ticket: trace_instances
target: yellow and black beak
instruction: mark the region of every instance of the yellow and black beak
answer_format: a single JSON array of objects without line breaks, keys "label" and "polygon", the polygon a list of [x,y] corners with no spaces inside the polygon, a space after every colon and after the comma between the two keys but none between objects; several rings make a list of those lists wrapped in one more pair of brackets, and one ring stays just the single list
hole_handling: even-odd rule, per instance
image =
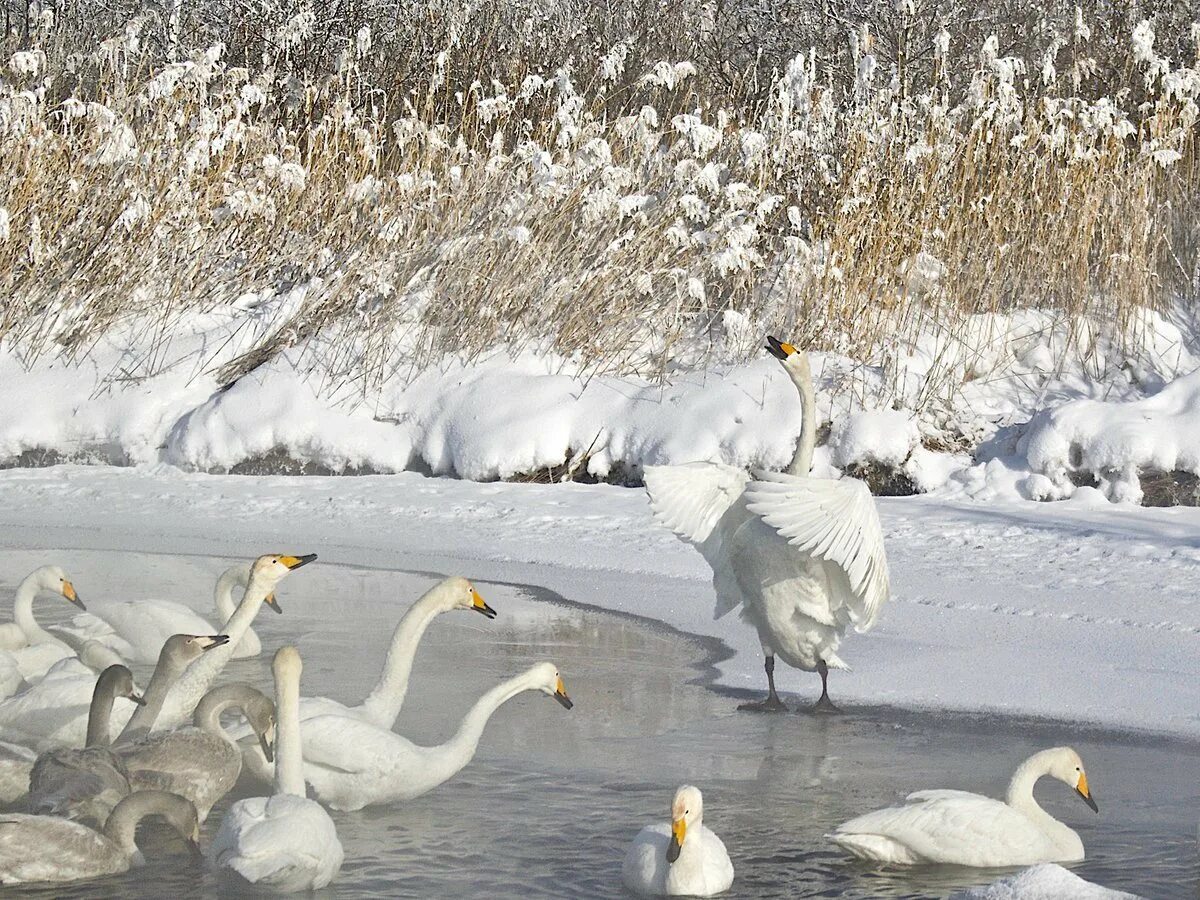
[{"label": "yellow and black beak", "polygon": [[673,821],[672,826],[672,836],[667,851],[667,859],[669,863],[674,863],[678,858],[681,852],[682,846],[686,836],[686,822],[682,817]]},{"label": "yellow and black beak", "polygon": [[273,748],[275,731],[275,727],[273,724],[268,730],[258,736],[260,747],[267,762],[273,762]]},{"label": "yellow and black beak", "polygon": [[300,556],[279,556],[279,562],[286,566],[290,570],[294,570],[316,560],[317,554],[308,554]]},{"label": "yellow and black beak", "polygon": [[496,618],[497,612],[485,602],[480,594],[476,590],[472,589],[473,605],[473,609],[481,613],[490,619]]},{"label": "yellow and black beak", "polygon": [[278,614],[282,614],[282,609],[275,594],[272,592],[264,599],[264,603],[276,613]]},{"label": "yellow and black beak", "polygon": [[766,349],[776,358],[781,361],[785,360],[790,356],[797,352],[796,348],[791,344],[783,342],[772,336],[768,336],[767,339]]},{"label": "yellow and black beak", "polygon": [[202,648],[205,652],[228,643],[230,639],[228,635],[221,634],[217,635],[208,636],[204,639],[209,642]]},{"label": "yellow and black beak", "polygon": [[1076,787],[1076,791],[1084,801],[1094,812],[1098,813],[1098,807],[1090,791],[1085,773],[1080,772],[1079,779]]},{"label": "yellow and black beak", "polygon": [[569,710],[573,707],[573,703],[566,693],[564,684],[560,676],[557,681],[554,697],[564,708]]},{"label": "yellow and black beak", "polygon": [[79,607],[82,610],[86,611],[86,607],[73,586],[72,582],[64,580],[62,584],[62,593],[65,599]]}]

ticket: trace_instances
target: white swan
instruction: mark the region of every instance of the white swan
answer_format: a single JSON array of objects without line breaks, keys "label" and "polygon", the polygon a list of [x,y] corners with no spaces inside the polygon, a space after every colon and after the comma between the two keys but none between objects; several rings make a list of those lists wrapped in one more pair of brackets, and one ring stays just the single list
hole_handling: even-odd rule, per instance
[{"label": "white swan", "polygon": [[9,661],[15,665],[23,678],[28,681],[42,677],[54,663],[71,655],[70,648],[48,631],[42,628],[33,615],[32,605],[35,598],[44,593],[60,595],[81,609],[86,609],[67,574],[59,566],[47,565],[36,569],[24,578],[18,587],[15,595],[13,622],[0,624],[0,650],[10,651]]},{"label": "white swan", "polygon": [[252,563],[250,578],[243,597],[234,613],[222,628],[222,633],[228,636],[229,643],[209,653],[188,668],[172,688],[155,723],[156,728],[167,729],[175,727],[192,718],[195,709],[233,654],[233,650],[247,633],[255,616],[268,597],[272,595],[279,582],[291,572],[315,560],[316,554],[297,556],[268,554],[259,557]]},{"label": "white swan", "polygon": [[930,790],[909,794],[904,805],[871,812],[840,825],[828,838],[855,856],[870,861],[902,865],[934,863],[981,867],[1024,866],[1045,862],[1073,862],[1085,859],[1083,843],[1074,831],[1045,812],[1034,799],[1033,788],[1038,779],[1047,774],[1074,788],[1093,811],[1097,810],[1080,756],[1070,747],[1057,747],[1034,754],[1014,772],[1004,801],[958,790]]},{"label": "white swan", "polygon": [[[173,634],[211,634],[219,631],[186,604],[172,601],[151,599],[124,602],[106,605],[103,610],[73,617],[71,625],[54,630],[55,634],[66,640],[68,633],[82,640],[93,640],[109,648],[127,661],[135,663],[154,663],[165,641]],[[220,624],[224,624],[236,611],[232,594],[234,587],[247,587],[250,576],[250,564],[242,564],[227,568],[218,578],[214,590],[214,603]],[[257,657],[261,650],[261,644],[253,629],[249,627],[232,651],[232,659]],[[276,612],[282,611],[272,594],[263,601]]]},{"label": "white swan", "polygon": [[[472,760],[488,719],[503,704],[524,691],[536,690],[555,697],[567,710],[573,707],[554,663],[544,662],[486,692],[465,715],[455,735],[443,745],[422,747],[393,732],[350,717],[332,715],[315,717],[301,722],[304,752],[304,775],[319,800],[337,810],[356,810],[367,806],[411,799],[430,791],[452,777]],[[254,768],[258,777],[268,777],[269,769],[257,754],[246,756],[247,768]]]},{"label": "white swan", "polygon": [[64,818],[19,814],[0,815],[0,884],[76,881],[124,872],[142,859],[135,840],[138,823],[147,816],[161,815],[194,849],[198,850],[199,828],[194,808],[185,798],[159,791],[144,791],[125,797],[113,810],[102,833]]},{"label": "white swan", "polygon": [[734,868],[724,845],[718,836],[702,824],[703,802],[700,790],[688,785],[679,788],[674,797],[671,810],[671,825],[659,824],[644,827],[635,838],[626,855],[622,869],[622,879],[625,886],[634,892],[652,896],[712,896],[728,889],[733,883]]},{"label": "white swan", "polygon": [[220,871],[261,888],[280,894],[321,889],[332,881],[340,869],[344,854],[333,821],[319,804],[306,798],[299,715],[299,686],[302,667],[301,657],[295,647],[282,647],[273,659],[276,697],[277,735],[274,795],[240,800],[230,808],[209,848],[208,859]]},{"label": "white swan", "polygon": [[160,789],[180,794],[194,803],[201,822],[205,821],[213,805],[234,788],[242,768],[242,750],[221,726],[220,717],[225,710],[235,708],[241,711],[249,721],[268,760],[272,760],[276,726],[274,702],[248,684],[224,684],[208,692],[196,708],[193,727],[152,734],[131,744],[117,744],[113,750],[126,767],[131,790]]},{"label": "white swan", "polygon": [[741,605],[743,618],[756,628],[764,653],[769,692],[765,701],[743,704],[740,709],[779,711],[786,709],[776,693],[773,674],[776,655],[793,667],[820,673],[823,688],[817,709],[835,709],[828,698],[828,668],[847,668],[836,652],[848,624],[861,632],[870,629],[889,594],[888,570],[880,526],[873,499],[864,483],[855,479],[826,480],[809,477],[815,440],[816,420],[815,398],[807,353],[768,337],[768,350],[780,360],[801,396],[802,428],[795,455],[786,473],[755,472],[753,480],[742,470],[724,464],[706,463],[645,468],[644,479],[655,518],[698,549],[713,569],[713,584],[717,597],[716,618]]}]

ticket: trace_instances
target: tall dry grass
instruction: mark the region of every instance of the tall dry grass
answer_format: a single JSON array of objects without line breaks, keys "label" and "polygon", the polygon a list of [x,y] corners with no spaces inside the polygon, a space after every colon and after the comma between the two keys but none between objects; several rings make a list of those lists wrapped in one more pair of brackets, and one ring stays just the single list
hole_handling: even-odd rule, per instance
[{"label": "tall dry grass", "polygon": [[[673,366],[748,353],[766,327],[798,336],[810,345],[897,367],[906,347],[933,330],[964,337],[978,332],[978,315],[1033,308],[1055,311],[1073,334],[1079,321],[1110,328],[1135,351],[1143,310],[1196,299],[1200,278],[1198,128],[1200,30],[1189,35],[1189,58],[1160,58],[1143,32],[1129,35],[1130,60],[1111,99],[1084,97],[1086,42],[1079,29],[1054,42],[1037,72],[987,39],[968,65],[953,64],[945,30],[926,49],[907,46],[881,58],[868,27],[849,34],[850,76],[838,76],[815,53],[799,55],[772,78],[707,79],[688,60],[652,58],[643,39],[588,49],[570,66],[539,68],[565,24],[529,20],[529,53],[509,43],[480,46],[444,19],[423,23],[425,37],[382,78],[374,36],[365,25],[342,48],[331,71],[314,71],[307,52],[321,24],[304,11],[261,37],[250,65],[232,65],[220,44],[166,64],[142,17],[86,55],[56,52],[51,29],[3,52],[0,106],[0,339],[31,363],[50,353],[76,361],[116,326],[137,328],[146,351],[113,379],[138,380],[172,364],[171,339],[183,317],[233,305],[251,312],[256,299],[304,287],[304,294],[252,349],[218,367],[221,382],[231,382],[290,346],[315,347],[327,390],[358,395],[449,350],[473,355],[498,347],[554,349],[592,369],[660,376]],[[922,389],[921,404],[972,375],[959,352]]]}]

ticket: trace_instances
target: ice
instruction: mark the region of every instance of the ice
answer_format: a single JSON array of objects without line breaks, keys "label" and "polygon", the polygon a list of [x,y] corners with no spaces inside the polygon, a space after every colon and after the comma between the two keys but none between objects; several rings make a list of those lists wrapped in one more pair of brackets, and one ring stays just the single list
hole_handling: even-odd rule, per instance
[{"label": "ice", "polygon": [[1136,900],[1136,895],[1107,889],[1086,881],[1061,866],[1054,864],[1044,864],[1031,867],[1015,875],[1003,878],[989,885],[954,894],[951,900]]}]

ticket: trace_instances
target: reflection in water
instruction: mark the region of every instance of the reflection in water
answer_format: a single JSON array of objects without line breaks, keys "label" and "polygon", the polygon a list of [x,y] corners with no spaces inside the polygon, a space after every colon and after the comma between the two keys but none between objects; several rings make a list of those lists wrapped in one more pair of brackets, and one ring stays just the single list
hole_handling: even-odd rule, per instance
[{"label": "reflection in water", "polygon": [[[508,586],[478,585],[499,616],[493,623],[463,610],[439,617],[422,642],[398,731],[421,743],[443,742],[480,693],[543,658],[557,662],[576,706],[570,713],[542,694],[521,695],[501,708],[488,724],[475,761],[447,785],[406,804],[334,816],[348,858],[330,896],[449,897],[619,897],[622,853],[641,825],[665,819],[675,787],[693,781],[705,791],[706,821],[726,842],[738,872],[730,897],[937,897],[998,875],[945,868],[895,872],[852,863],[822,838],[836,823],[922,788],[957,787],[1000,796],[1015,765],[1039,747],[1071,742],[1085,758],[1102,810],[1097,817],[1060,784],[1044,782],[1038,792],[1047,809],[1080,832],[1090,857],[1074,870],[1090,880],[1157,898],[1196,897],[1195,821],[1200,811],[1192,786],[1200,782],[1200,756],[1193,745],[1141,741],[1011,721],[858,709],[844,716],[737,714],[735,701],[691,683],[708,648],[679,635],[632,620],[550,603],[542,594]],[[316,564],[286,581],[280,593],[285,615],[257,618],[265,650],[261,659],[232,662],[225,676],[270,689],[269,654],[284,641],[297,643],[305,657],[303,692],[357,703],[375,683],[396,619],[435,578]],[[69,555],[71,574],[98,613],[106,601],[178,593],[178,584],[194,585],[187,597],[206,597],[226,561],[75,552]],[[138,873],[86,885],[32,892],[44,896],[228,896],[223,886],[179,857],[158,857]],[[0,553],[1,591],[53,554]],[[229,801],[263,791],[246,782],[208,820],[210,837]],[[66,612],[48,607],[50,621]]]}]

